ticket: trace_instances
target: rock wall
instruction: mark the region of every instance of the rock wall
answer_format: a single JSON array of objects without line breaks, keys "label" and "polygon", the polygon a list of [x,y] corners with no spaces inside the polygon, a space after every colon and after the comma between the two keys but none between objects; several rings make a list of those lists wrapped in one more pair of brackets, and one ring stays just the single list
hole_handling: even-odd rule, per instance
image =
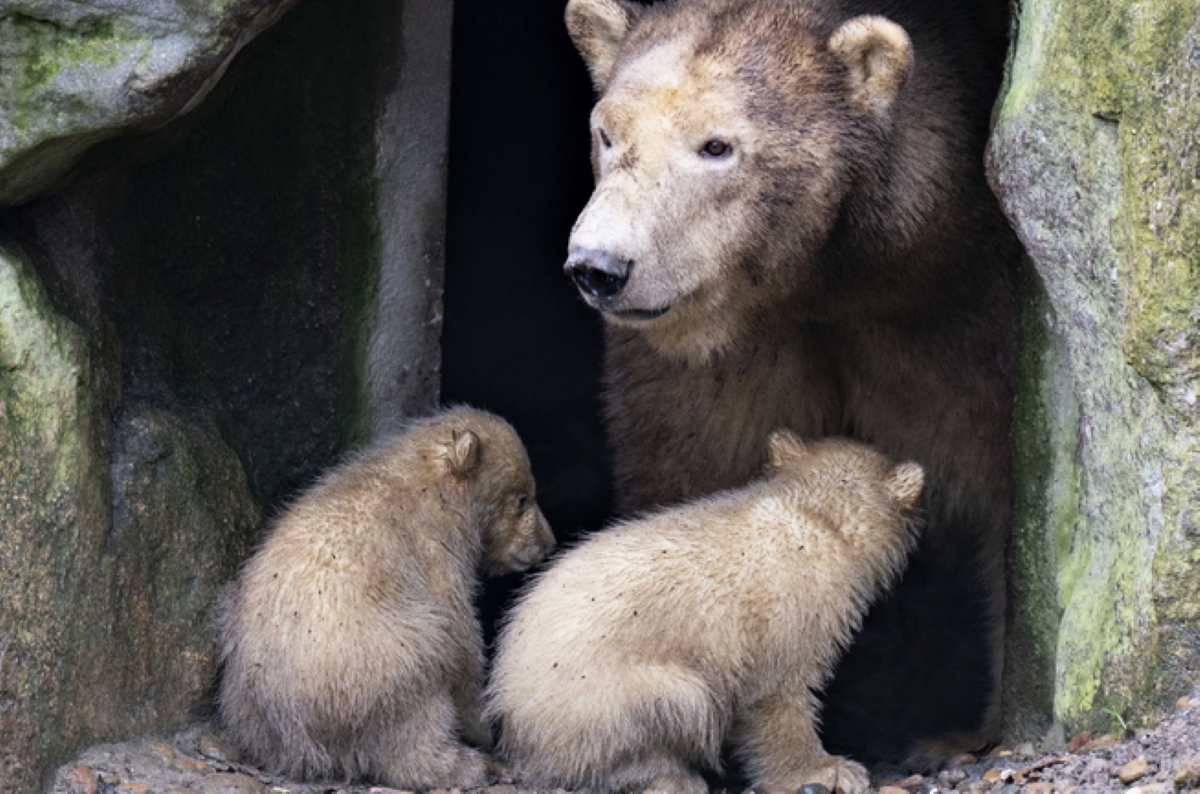
[{"label": "rock wall", "polygon": [[1122,718],[1134,725],[1160,715],[1194,683],[1200,669],[1200,426],[1200,14],[1192,0],[1096,3],[1079,0],[1027,0],[1020,5],[1008,80],[998,108],[989,164],[992,181],[1033,262],[1027,274],[1023,368],[1015,433],[1020,502],[1013,565],[1015,590],[1008,676],[1010,732],[1029,734],[1059,720],[1070,729],[1110,728]]},{"label": "rock wall", "polygon": [[275,1],[62,3],[18,0],[0,6],[0,791],[35,790],[55,765],[84,744],[173,729],[204,704],[215,673],[210,608],[272,510],[349,447],[435,405],[438,387],[451,5],[443,0],[337,0]]}]

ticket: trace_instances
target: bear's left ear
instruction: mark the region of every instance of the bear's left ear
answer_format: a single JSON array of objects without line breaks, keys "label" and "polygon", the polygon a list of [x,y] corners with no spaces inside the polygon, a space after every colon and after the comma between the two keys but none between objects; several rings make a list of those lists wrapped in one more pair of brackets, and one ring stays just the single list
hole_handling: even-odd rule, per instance
[{"label": "bear's left ear", "polygon": [[909,77],[913,60],[911,41],[902,27],[881,16],[865,15],[850,19],[834,31],[829,40],[829,49],[848,69],[848,90],[851,101],[876,117],[882,117],[890,107]]},{"label": "bear's left ear", "polygon": [[767,470],[777,470],[789,463],[803,460],[808,458],[810,454],[808,447],[798,435],[786,429],[778,429],[771,433],[768,441],[767,454]]},{"label": "bear's left ear", "polygon": [[443,447],[443,452],[450,474],[461,477],[469,474],[478,467],[480,460],[482,443],[477,435],[469,430],[460,431],[454,430],[449,443]]},{"label": "bear's left ear", "polygon": [[888,475],[885,486],[890,494],[894,497],[907,509],[915,506],[923,488],[925,476],[923,468],[917,463],[909,461],[897,465]]},{"label": "bear's left ear", "polygon": [[602,92],[607,84],[619,50],[638,13],[638,7],[621,0],[570,0],[564,13],[569,36],[587,64],[596,92]]}]

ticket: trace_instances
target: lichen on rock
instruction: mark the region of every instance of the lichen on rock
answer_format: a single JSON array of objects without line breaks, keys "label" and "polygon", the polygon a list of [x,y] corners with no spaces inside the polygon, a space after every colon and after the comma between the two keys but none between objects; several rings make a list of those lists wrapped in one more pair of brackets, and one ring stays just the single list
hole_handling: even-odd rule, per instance
[{"label": "lichen on rock", "polygon": [[[1200,413],[1195,405],[1200,378],[1200,180],[1200,22],[1193,3],[1182,0],[1096,4],[1078,0],[1032,0],[1022,5],[1007,85],[999,107],[989,160],[992,183],[1029,252],[1044,299],[1025,342],[1028,361],[1055,354],[1056,369],[1031,367],[1019,388],[1019,403],[1042,408],[1023,414],[1017,436],[1017,458],[1048,464],[1019,471],[1016,581],[1050,580],[1055,598],[1022,605],[1015,615],[1011,655],[1017,665],[1032,649],[1049,650],[1050,703],[1036,703],[1010,687],[1015,723],[1035,712],[1073,727],[1093,727],[1118,712],[1135,722],[1156,718],[1193,682],[1200,667],[1200,586],[1191,566],[1200,556],[1194,506],[1200,499]],[[1039,444],[1054,452],[1050,457],[1035,454]],[[1079,499],[1056,497],[1075,489]]]},{"label": "lichen on rock", "polygon": [[22,203],[61,183],[94,144],[129,132],[154,130],[195,108],[216,83],[235,54],[259,32],[270,25],[296,0],[224,0],[192,4],[183,0],[126,1],[89,5],[68,0],[6,0],[0,7],[0,207]]}]

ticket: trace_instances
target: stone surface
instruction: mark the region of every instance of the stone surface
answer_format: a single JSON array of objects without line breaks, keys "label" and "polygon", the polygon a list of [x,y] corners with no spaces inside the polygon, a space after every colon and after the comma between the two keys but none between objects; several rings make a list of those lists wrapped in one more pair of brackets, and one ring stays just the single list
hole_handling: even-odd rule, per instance
[{"label": "stone surface", "polygon": [[1081,0],[1031,0],[1020,5],[1017,41],[997,116],[988,165],[994,187],[1033,261],[1026,275],[1025,337],[1015,436],[1018,485],[1018,524],[1014,547],[1016,592],[1007,693],[1010,734],[1032,734],[1060,718],[1069,729],[1112,729],[1125,720],[1135,725],[1166,712],[1200,670],[1200,579],[1194,573],[1200,550],[1195,504],[1200,504],[1200,322],[1200,179],[1200,21],[1190,0],[1094,4]]},{"label": "stone surface", "polygon": [[[107,430],[101,413],[113,394],[101,375],[97,352],[79,327],[56,312],[27,260],[12,249],[0,250],[0,606],[0,790],[32,789],[44,771],[37,763],[49,754],[68,751],[73,733],[78,734],[76,712],[87,709],[94,692],[71,687],[75,668],[97,689],[104,679],[96,674],[110,648],[93,662],[89,645],[105,636],[109,617],[103,611],[108,562],[102,559],[109,514],[107,486]],[[47,728],[62,723],[62,731]]]},{"label": "stone surface", "polygon": [[81,3],[68,0],[3,0],[0,4],[0,206],[18,204],[56,186],[95,144],[128,132],[153,130],[194,109],[213,87],[237,52],[292,5],[295,0],[150,0]]},{"label": "stone surface", "polygon": [[[206,705],[215,670],[210,614],[218,592],[252,544],[260,519],[357,443],[437,404],[450,3],[364,0],[305,3],[257,38],[265,18],[244,1],[185,3],[190,36],[209,36],[217,18],[233,45],[210,44],[224,78],[203,106],[151,136],[124,136],[120,158],[68,171],[0,170],[0,188],[17,172],[54,192],[0,212],[0,791],[37,789],[53,767],[86,744],[177,728]],[[5,26],[78,10],[56,35],[99,25],[98,38],[125,27],[103,23],[121,2],[37,4],[0,1],[0,48]],[[57,50],[0,51],[0,143],[11,76]],[[192,78],[179,75],[155,89],[155,107],[182,107],[202,94]],[[88,776],[81,765],[73,773],[85,790],[144,790],[114,769]],[[139,13],[164,26],[179,20],[169,0],[138,4]],[[184,771],[214,771],[203,761],[179,753],[161,761]],[[236,759],[214,744],[206,751],[236,774]],[[46,130],[62,114],[44,104]],[[230,778],[221,785],[254,787],[253,779]],[[229,63],[233,51],[255,36],[254,44]]]},{"label": "stone surface", "polygon": [[[1137,759],[1146,764],[1145,774],[1135,783],[1143,793],[1193,789],[1178,774],[1200,750],[1200,707],[1187,707],[1148,731],[1137,732],[1110,746],[1073,754],[1060,742],[1044,755],[1017,760],[1018,754],[1004,751],[956,770],[893,778],[876,769],[872,783],[880,794],[956,794],[968,792],[1066,794],[1090,794],[1127,790],[1119,782],[1118,772]],[[396,789],[372,785],[369,781],[298,782],[269,775],[253,767],[206,754],[203,748],[221,740],[206,725],[197,724],[171,737],[144,737],[123,743],[89,748],[57,771],[50,791],[54,794],[81,794],[104,783],[119,790],[226,792],[231,778],[253,791],[258,783],[272,791],[296,794],[396,794]],[[469,794],[570,794],[564,790],[529,789],[496,763],[491,786],[471,790]],[[768,786],[743,791],[733,780],[713,785],[714,794],[748,794],[781,789]],[[828,794],[826,787],[814,783],[796,790],[793,794]],[[429,794],[456,794],[457,789],[439,789]]]},{"label": "stone surface", "polygon": [[51,305],[47,292],[21,255],[0,253],[0,528],[0,587],[5,603],[0,613],[0,659],[5,684],[0,694],[0,789],[34,789],[49,765],[77,744],[104,736],[174,727],[195,707],[211,684],[215,653],[208,619],[217,593],[244,555],[259,513],[249,494],[241,464],[215,432],[159,411],[126,406],[109,433],[114,381],[106,376],[104,351]]}]

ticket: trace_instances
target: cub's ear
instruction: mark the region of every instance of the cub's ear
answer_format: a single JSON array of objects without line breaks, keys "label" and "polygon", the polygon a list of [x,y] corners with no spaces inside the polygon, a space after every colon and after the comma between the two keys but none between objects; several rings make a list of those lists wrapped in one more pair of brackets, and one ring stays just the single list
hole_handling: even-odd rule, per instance
[{"label": "cub's ear", "polygon": [[899,501],[906,508],[911,508],[915,506],[923,489],[925,477],[924,470],[919,464],[909,461],[897,465],[888,475],[885,485],[889,493]]},{"label": "cub's ear", "polygon": [[912,43],[902,27],[881,16],[865,15],[850,19],[834,31],[828,42],[829,50],[842,61],[848,70],[848,91],[852,102],[877,117],[883,117],[908,79],[913,61]]},{"label": "cub's ear", "polygon": [[811,453],[807,445],[795,434],[791,431],[786,429],[779,429],[772,432],[768,440],[767,455],[767,470],[778,470],[788,463],[800,461],[807,459]]},{"label": "cub's ear", "polygon": [[454,430],[449,443],[443,446],[442,451],[448,470],[452,475],[460,477],[468,475],[478,467],[480,462],[482,442],[476,434],[468,430],[459,431]]},{"label": "cub's ear", "polygon": [[566,8],[565,19],[569,35],[587,65],[597,92],[602,92],[607,84],[620,47],[639,12],[638,7],[624,0],[570,0]]}]

